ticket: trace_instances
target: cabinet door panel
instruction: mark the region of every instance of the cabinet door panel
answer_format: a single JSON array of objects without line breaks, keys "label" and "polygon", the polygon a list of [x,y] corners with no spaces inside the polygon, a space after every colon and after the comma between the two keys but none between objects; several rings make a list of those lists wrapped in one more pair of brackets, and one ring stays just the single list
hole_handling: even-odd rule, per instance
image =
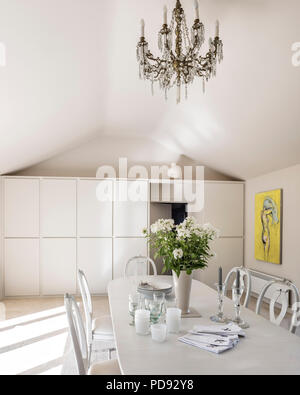
[{"label": "cabinet door panel", "polygon": [[76,293],[76,239],[43,239],[41,243],[41,271],[42,291],[43,295],[62,295],[67,292],[72,294]]},{"label": "cabinet door panel", "polygon": [[[78,237],[112,237],[112,205],[113,181],[108,181],[80,180],[78,184]],[[101,192],[101,187],[105,188],[105,191]]]},{"label": "cabinet door panel", "polygon": [[216,257],[210,260],[209,264],[207,269],[200,271],[200,270],[196,272],[194,278],[199,280],[215,289],[215,284],[218,280],[218,268],[221,267],[223,268],[224,281],[225,277],[232,268],[242,266],[243,264],[243,258],[244,240],[241,238],[221,238],[213,242],[212,246],[212,250],[216,252]]},{"label": "cabinet door panel", "polygon": [[80,239],[78,242],[78,269],[82,269],[86,276],[91,294],[103,294],[107,293],[107,288],[108,284],[112,279],[112,239]]},{"label": "cabinet door panel", "polygon": [[129,182],[121,181],[116,183],[115,192],[114,215],[114,236],[121,237],[141,237],[143,229],[148,227],[148,182]]},{"label": "cabinet door panel", "polygon": [[41,180],[41,233],[43,237],[76,237],[76,180]]},{"label": "cabinet door panel", "polygon": [[13,238],[16,237],[39,237],[39,180],[27,179],[5,179],[5,236]]},{"label": "cabinet door panel", "polygon": [[133,257],[138,255],[147,256],[148,249],[147,246],[147,242],[145,239],[139,238],[125,239],[121,238],[119,239],[114,239],[114,254],[113,277],[114,279],[124,277],[125,266],[128,260]]},{"label": "cabinet door panel", "polygon": [[221,231],[221,236],[232,237],[243,236],[244,232],[244,184],[239,184],[205,183],[205,198],[204,221],[210,223]]},{"label": "cabinet door panel", "polygon": [[7,297],[16,296],[34,296],[39,295],[39,239],[7,239],[5,242],[5,294]]}]

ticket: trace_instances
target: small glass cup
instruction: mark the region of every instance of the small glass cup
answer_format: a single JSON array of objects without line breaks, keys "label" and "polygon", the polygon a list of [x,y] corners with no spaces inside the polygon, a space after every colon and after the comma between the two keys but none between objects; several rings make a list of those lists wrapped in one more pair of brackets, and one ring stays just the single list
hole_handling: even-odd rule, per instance
[{"label": "small glass cup", "polygon": [[151,328],[152,340],[156,342],[162,343],[165,342],[165,341],[167,337],[167,325],[165,324],[155,324],[151,326]]},{"label": "small glass cup", "polygon": [[210,318],[212,320],[211,321],[219,323],[228,323],[228,317],[227,319],[224,315],[224,304],[225,288],[225,284],[216,284],[216,286],[218,293],[218,313]]},{"label": "small glass cup", "polygon": [[135,325],[135,311],[139,309],[146,309],[146,307],[145,296],[137,292],[134,292],[129,295],[129,313],[132,318],[132,320],[130,323],[131,327]]},{"label": "small glass cup", "polygon": [[176,308],[168,308],[167,311],[166,318],[167,328],[169,333],[178,333],[180,332],[181,320],[181,316],[182,312],[180,309]]},{"label": "small glass cup", "polygon": [[140,310],[140,309],[135,311],[135,323],[136,333],[139,335],[145,336],[149,334],[150,326],[150,311],[148,310]]},{"label": "small glass cup", "polygon": [[240,286],[238,289],[235,285],[232,289],[233,293],[233,299],[235,312],[235,316],[231,321],[239,326],[240,328],[245,329],[249,328],[249,324],[241,318],[240,309],[241,311],[241,305],[240,303],[244,288],[243,286]]}]

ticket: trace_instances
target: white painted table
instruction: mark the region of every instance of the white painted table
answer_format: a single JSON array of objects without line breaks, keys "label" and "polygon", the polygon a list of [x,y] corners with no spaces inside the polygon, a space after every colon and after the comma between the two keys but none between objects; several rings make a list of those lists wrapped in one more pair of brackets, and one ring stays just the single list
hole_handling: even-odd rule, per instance
[{"label": "white painted table", "polygon": [[[170,335],[165,343],[159,344],[152,341],[151,336],[144,337],[136,335],[135,328],[129,325],[128,298],[132,285],[128,279],[113,280],[109,285],[109,298],[117,349],[118,358],[122,373],[126,375],[199,375],[204,374],[208,375],[227,374],[269,374],[273,375],[292,374],[300,374],[300,338],[290,333],[285,329],[275,326],[262,317],[247,309],[242,309],[242,315],[249,323],[251,327],[246,330],[247,337],[241,340],[237,347],[222,354],[217,355],[177,341],[178,335]],[[193,281],[191,301],[191,307],[195,308],[202,314],[202,318],[189,318],[183,320],[182,329],[182,335],[196,324],[212,324],[209,317],[217,311],[217,292],[197,281]],[[231,299],[225,299],[225,314],[233,316],[233,307]],[[164,276],[162,280],[172,282],[172,278]]]}]

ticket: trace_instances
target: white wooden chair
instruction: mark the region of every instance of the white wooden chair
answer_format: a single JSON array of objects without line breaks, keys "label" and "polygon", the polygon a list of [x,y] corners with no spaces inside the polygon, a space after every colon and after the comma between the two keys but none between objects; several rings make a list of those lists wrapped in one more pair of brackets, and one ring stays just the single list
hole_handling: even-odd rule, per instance
[{"label": "white wooden chair", "polygon": [[[267,283],[262,290],[257,303],[256,310],[256,314],[260,314],[262,303],[267,292],[267,291],[272,289],[273,294],[271,298],[269,310],[270,316],[270,321],[279,327],[287,313],[289,305],[289,296],[291,292],[293,294],[293,298],[295,303],[300,303],[300,297],[299,292],[296,286],[292,283],[286,280],[278,281],[279,280],[274,280]],[[290,326],[290,332],[295,333],[296,331],[296,318],[297,310],[294,310]],[[275,312],[276,303],[280,303],[282,307],[281,306],[281,311],[276,317],[276,310]]]},{"label": "white wooden chair", "polygon": [[[235,276],[238,270],[240,271],[240,283],[243,288],[244,286],[244,290],[243,293],[245,293],[244,304],[243,302],[244,307],[248,307],[249,302],[251,294],[251,276],[249,271],[243,267],[236,267],[231,270],[228,274],[225,280],[225,295],[226,295],[229,283],[229,281],[234,274]],[[236,283],[236,277],[233,284],[235,285]]]},{"label": "white wooden chair", "polygon": [[151,266],[153,271],[153,275],[157,277],[157,270],[156,266],[154,262],[151,258],[142,256],[136,256],[128,260],[125,267],[124,274],[125,278],[127,278],[131,276],[146,276],[148,275],[149,263]]},{"label": "white wooden chair", "polygon": [[[91,357],[93,342],[97,341],[108,342],[113,342],[114,338],[111,317],[107,315],[98,317],[93,320],[93,308],[91,295],[89,289],[87,280],[85,275],[83,271],[79,269],[78,274],[78,281],[83,304],[84,313],[85,317],[85,323],[86,335],[88,346],[89,358]],[[111,358],[111,352],[115,350],[114,348],[111,348],[106,351],[108,351],[109,359]]]},{"label": "white wooden chair", "polygon": [[65,305],[69,327],[70,334],[74,350],[78,373],[80,375],[119,375],[121,374],[118,362],[115,360],[105,361],[101,363],[96,363],[89,367],[89,353],[87,341],[83,323],[81,315],[79,310],[78,305],[74,298],[67,293],[65,296]]}]

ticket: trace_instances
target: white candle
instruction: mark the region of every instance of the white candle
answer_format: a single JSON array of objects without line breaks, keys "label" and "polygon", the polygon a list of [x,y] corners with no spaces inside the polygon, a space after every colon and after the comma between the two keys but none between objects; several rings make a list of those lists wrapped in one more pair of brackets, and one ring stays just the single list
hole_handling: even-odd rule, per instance
[{"label": "white candle", "polygon": [[164,19],[163,17],[164,21],[164,24],[167,24],[167,14],[168,10],[167,12],[167,7],[165,4],[164,9]]},{"label": "white candle", "polygon": [[199,9],[199,5],[198,0],[195,0],[195,7],[196,15],[196,19],[200,19]]},{"label": "white candle", "polygon": [[219,37],[219,32],[220,24],[218,20],[216,22],[216,37]]},{"label": "white candle", "polygon": [[145,37],[145,22],[143,18],[141,21],[141,37]]},{"label": "white candle", "polygon": [[135,321],[136,333],[140,335],[144,335],[144,336],[149,334],[150,320],[150,311],[148,310],[136,310],[135,315]]},{"label": "white candle", "polygon": [[151,326],[151,332],[153,341],[159,342],[161,343],[165,341],[167,336],[167,325],[163,324],[156,324]]},{"label": "white candle", "polygon": [[169,333],[177,333],[180,331],[181,319],[181,315],[182,311],[180,309],[176,308],[170,308],[168,309],[167,310],[167,318],[166,316],[167,328]]}]

